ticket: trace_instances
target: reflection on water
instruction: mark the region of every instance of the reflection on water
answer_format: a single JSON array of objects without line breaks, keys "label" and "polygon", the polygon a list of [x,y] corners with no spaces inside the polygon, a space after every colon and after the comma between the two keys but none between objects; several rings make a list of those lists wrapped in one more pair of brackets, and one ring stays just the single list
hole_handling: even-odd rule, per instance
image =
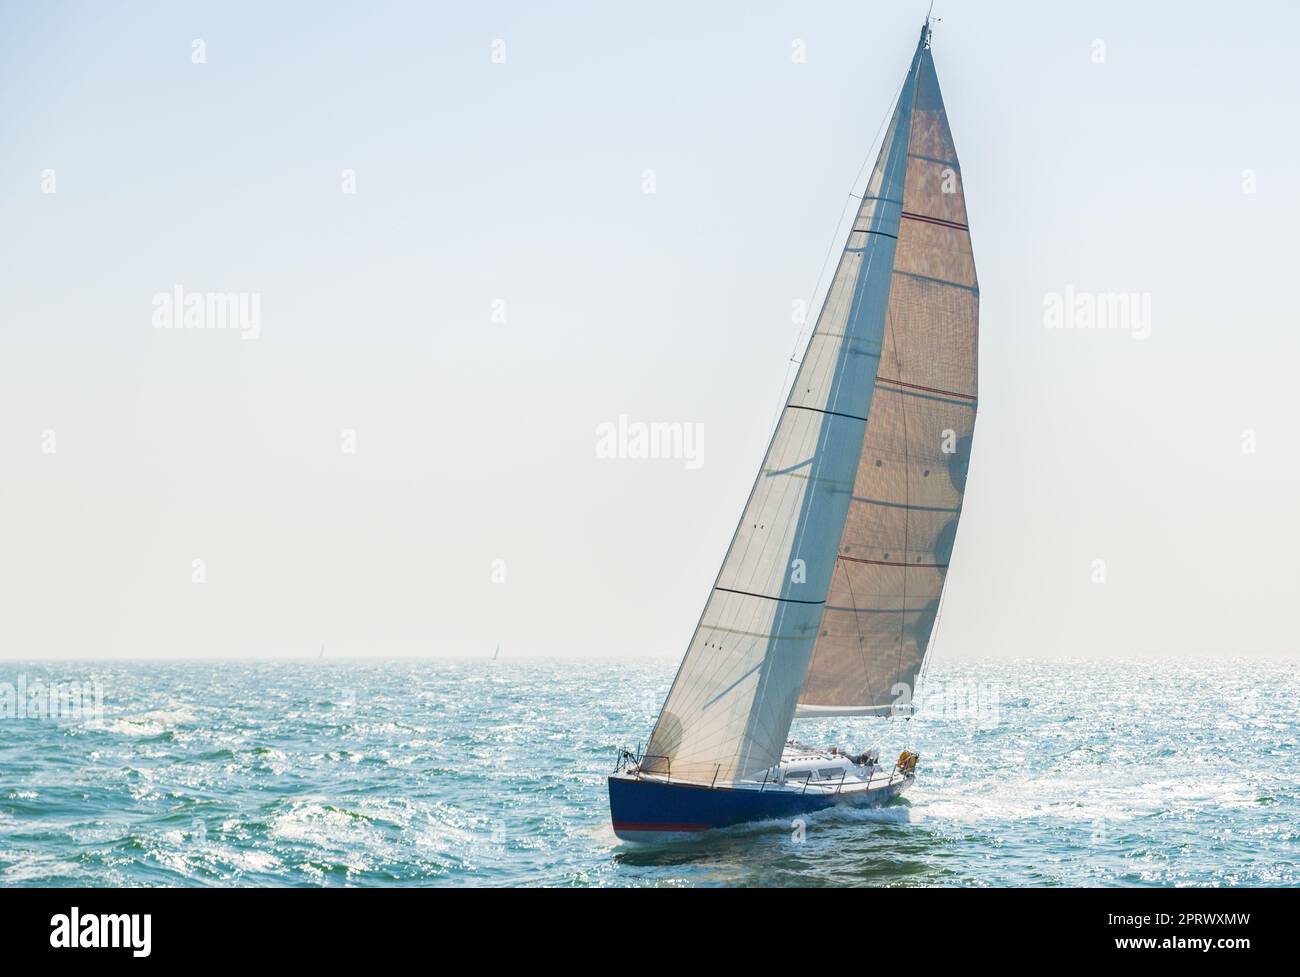
[{"label": "reflection on water", "polygon": [[[1300,785],[1296,713],[1300,676],[1296,663],[1196,665],[1055,664],[935,666],[936,685],[947,692],[912,723],[843,718],[798,723],[800,740],[858,748],[877,744],[888,757],[905,746],[923,755],[918,782],[907,795],[878,810],[833,809],[806,816],[802,832],[785,820],[736,827],[687,841],[642,846],[620,842],[609,827],[605,783],[618,745],[645,737],[672,676],[673,662],[626,665],[484,661],[0,665],[0,680],[99,681],[106,713],[99,724],[31,719],[0,722],[0,884],[485,885],[988,885],[1297,884],[1300,880]],[[948,691],[978,689],[980,710],[952,709]]]}]

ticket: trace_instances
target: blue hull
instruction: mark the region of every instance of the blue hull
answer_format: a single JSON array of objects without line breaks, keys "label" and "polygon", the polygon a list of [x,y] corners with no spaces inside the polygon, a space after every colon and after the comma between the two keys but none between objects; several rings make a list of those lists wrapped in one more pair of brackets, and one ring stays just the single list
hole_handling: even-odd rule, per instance
[{"label": "blue hull", "polygon": [[615,834],[625,840],[649,840],[660,834],[691,834],[753,821],[792,818],[842,804],[858,806],[878,806],[899,793],[906,784],[902,782],[895,787],[835,794],[808,794],[667,783],[612,775],[609,779],[611,817]]}]

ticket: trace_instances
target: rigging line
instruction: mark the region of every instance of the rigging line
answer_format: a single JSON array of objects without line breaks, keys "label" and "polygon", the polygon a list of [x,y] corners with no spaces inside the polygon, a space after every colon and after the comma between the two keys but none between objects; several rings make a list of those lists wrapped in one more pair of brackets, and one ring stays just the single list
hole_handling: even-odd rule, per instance
[{"label": "rigging line", "polygon": [[945,575],[944,586],[941,587],[935,622],[926,651],[923,655],[922,664],[918,677],[917,684],[922,685],[928,672],[934,648],[936,644],[946,595],[946,577]]},{"label": "rigging line", "polygon": [[[809,298],[809,308],[815,300],[825,274],[825,270],[834,251],[835,245],[839,237],[839,230],[849,206],[849,201],[857,197],[850,191],[845,200],[833,231],[827,251],[820,266],[818,277]],[[804,330],[809,320],[806,314],[801,325],[789,358],[793,362],[799,351]],[[870,159],[870,148],[874,148],[874,142],[867,152]],[[854,186],[858,185],[855,179]]]},{"label": "rigging line", "polygon": [[[909,70],[886,105],[885,113],[858,169],[832,233],[826,254],[821,264],[814,288],[810,294],[804,319],[797,334],[782,382],[781,390],[788,400],[788,390],[791,384],[790,369],[799,362],[798,354],[803,344],[802,340],[809,321],[808,314],[817,298],[825,272],[840,236],[839,231],[851,199],[860,199],[853,191],[860,183],[874,156],[878,155],[881,147],[877,145],[897,106],[897,100],[910,74]],[[770,427],[775,428],[781,411],[786,404],[783,399],[775,411]],[[820,309],[818,315],[813,317],[814,329],[820,316]],[[867,195],[864,187],[863,199]],[[855,213],[854,225],[858,218]]]},{"label": "rigging line", "polygon": [[[886,124],[891,117],[899,96],[911,72],[909,66],[909,71],[905,73],[904,77],[887,103],[886,112],[874,137],[871,146],[875,147],[875,141],[881,137]],[[855,182],[855,187],[861,179],[871,159],[870,151],[859,168]]]},{"label": "rigging line", "polygon": [[[882,138],[884,131],[895,111],[898,97],[906,83],[909,71],[900,82],[895,92],[886,105],[885,112],[870,143],[866,154],[856,173],[854,180],[832,234],[831,240],[820,268],[817,280],[809,299],[809,309],[816,299],[827,266],[839,236],[839,229],[848,206],[848,199],[866,199],[866,187],[861,197],[851,191],[861,183],[865,173],[873,158],[878,155],[883,145],[876,145]],[[791,355],[792,361],[799,351],[801,339],[807,322],[806,317],[795,342]],[[857,221],[855,214],[855,226]]]}]

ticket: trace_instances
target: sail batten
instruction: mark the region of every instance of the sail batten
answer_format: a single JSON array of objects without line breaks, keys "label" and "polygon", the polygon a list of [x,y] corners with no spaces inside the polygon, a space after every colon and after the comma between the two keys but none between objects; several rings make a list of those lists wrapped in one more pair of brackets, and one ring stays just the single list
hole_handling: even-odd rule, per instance
[{"label": "sail batten", "polygon": [[[754,776],[778,763],[797,708],[823,715],[882,715],[889,705],[877,695],[882,681],[919,667],[946,569],[961,498],[954,455],[967,451],[976,389],[964,349],[929,348],[936,340],[973,338],[974,266],[951,236],[967,234],[964,199],[935,199],[923,188],[941,168],[946,179],[960,180],[927,43],[928,30],[922,34],[830,285],[746,506],[642,760],[643,771],[714,784]],[[927,436],[940,421],[954,432],[952,453]],[[899,635],[921,645],[921,657],[906,647]],[[863,621],[874,640],[862,644]],[[885,658],[897,656],[892,672]]]}]

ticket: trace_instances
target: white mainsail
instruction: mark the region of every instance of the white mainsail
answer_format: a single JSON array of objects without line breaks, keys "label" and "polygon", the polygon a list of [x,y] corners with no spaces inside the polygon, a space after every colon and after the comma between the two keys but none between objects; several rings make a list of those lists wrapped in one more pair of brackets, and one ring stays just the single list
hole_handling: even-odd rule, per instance
[{"label": "white mainsail", "polygon": [[[908,544],[885,560],[895,572],[892,563],[922,555],[932,575],[940,546],[951,543],[943,522],[923,534],[906,516],[874,524],[886,506],[866,506],[863,497],[910,507],[931,504],[931,497],[909,489],[912,466],[919,480],[965,468],[930,458],[941,446],[915,443],[907,426],[916,416],[918,440],[935,414],[919,414],[894,391],[928,387],[974,392],[962,349],[928,349],[963,331],[928,322],[934,312],[965,322],[965,298],[949,299],[950,309],[927,290],[931,282],[974,281],[974,272],[931,248],[952,249],[946,238],[932,233],[965,224],[964,203],[933,203],[929,190],[915,186],[954,161],[928,46],[928,26],[915,53],[850,234],[745,510],[642,760],[641,769],[684,780],[724,783],[756,774],[778,763],[798,704],[835,709],[874,707],[883,657],[905,643],[864,645],[839,639],[861,614],[848,591],[860,582],[841,557],[872,559],[881,542]],[[882,607],[888,598],[910,641],[919,637],[922,623],[890,588],[906,589],[908,579],[871,581],[862,592]],[[971,417],[953,422],[961,450],[968,450]],[[889,480],[878,486],[865,480],[887,461]],[[934,356],[938,366],[912,365],[911,358]],[[950,492],[937,501],[952,510]]]}]

